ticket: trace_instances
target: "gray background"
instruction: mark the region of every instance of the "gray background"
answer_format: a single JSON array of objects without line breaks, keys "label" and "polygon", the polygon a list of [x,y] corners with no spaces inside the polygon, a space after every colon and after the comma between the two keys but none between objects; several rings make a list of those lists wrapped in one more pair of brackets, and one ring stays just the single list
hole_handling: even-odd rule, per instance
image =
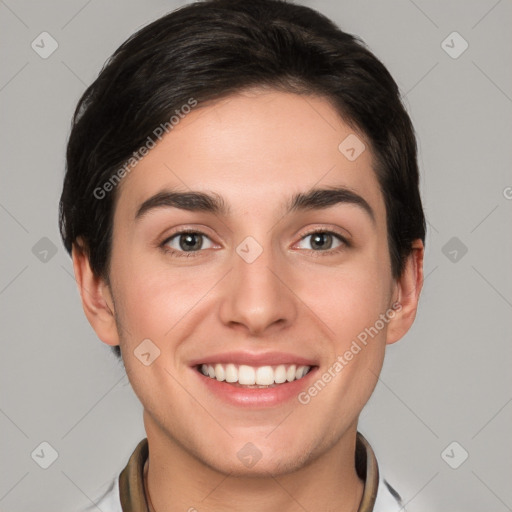
[{"label": "gray background", "polygon": [[[512,511],[511,462],[512,384],[510,331],[512,315],[511,229],[512,205],[512,43],[512,4],[510,0],[456,1],[398,0],[386,1],[326,0],[305,2],[335,20],[344,30],[361,36],[392,73],[401,88],[419,138],[422,193],[429,225],[425,266],[426,279],[416,323],[405,339],[390,347],[378,387],[361,417],[360,429],[373,444],[383,472],[403,496],[410,512]],[[2,229],[0,295],[2,329],[0,425],[2,436],[0,507],[3,512],[70,511],[89,503],[100,487],[117,475],[144,434],[140,405],[115,357],[96,337],[82,311],[70,261],[61,244],[57,227],[57,208],[64,168],[64,152],[72,113],[82,91],[95,78],[107,57],[135,30],[183,3],[174,1],[110,0],[64,0],[48,2],[0,0],[1,34],[0,104],[2,121],[0,217]],[[58,459],[47,469],[41,468],[31,455],[46,440],[58,453]],[[60,46],[45,60],[30,45],[46,30]],[[462,49],[461,39],[445,38],[456,30],[470,46],[457,59],[447,54]],[[466,450],[470,456],[461,464]]]}]

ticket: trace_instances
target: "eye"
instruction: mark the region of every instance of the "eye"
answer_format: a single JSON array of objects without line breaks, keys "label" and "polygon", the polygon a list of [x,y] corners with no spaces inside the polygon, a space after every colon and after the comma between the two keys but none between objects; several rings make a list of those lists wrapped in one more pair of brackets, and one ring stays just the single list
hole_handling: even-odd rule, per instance
[{"label": "eye", "polygon": [[[181,231],[174,234],[165,240],[161,245],[165,250],[170,252],[177,256],[189,256],[187,253],[199,252],[202,249],[213,248],[213,243],[208,236],[203,233],[196,231],[187,230],[185,231]],[[208,240],[210,245],[206,244],[205,248],[205,240]]]},{"label": "eye", "polygon": [[323,229],[325,230],[316,230],[304,236],[301,240],[306,242],[309,238],[309,244],[312,248],[304,247],[298,247],[304,249],[311,250],[315,252],[327,252],[330,254],[335,253],[344,248],[350,245],[344,237],[332,231],[330,231]]},{"label": "eye", "polygon": [[[207,235],[198,231],[185,230],[175,233],[166,239],[160,244],[163,250],[177,257],[190,257],[204,249],[208,249],[214,247],[213,243]],[[305,249],[317,254],[324,253],[328,255],[339,252],[345,248],[350,247],[350,243],[341,235],[335,232],[323,229],[321,229],[309,233],[301,238],[298,248]],[[309,239],[310,248],[299,246]]]}]

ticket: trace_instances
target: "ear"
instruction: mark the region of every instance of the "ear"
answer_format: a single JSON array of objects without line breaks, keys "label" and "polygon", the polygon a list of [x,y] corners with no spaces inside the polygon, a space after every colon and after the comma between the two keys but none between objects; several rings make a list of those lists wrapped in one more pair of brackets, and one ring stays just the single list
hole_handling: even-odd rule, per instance
[{"label": "ear", "polygon": [[406,261],[402,275],[396,280],[395,301],[393,308],[395,314],[388,324],[386,343],[390,344],[394,343],[403,337],[413,324],[417,310],[419,298],[423,283],[423,268],[424,246],[421,240],[417,240],[413,242],[412,250]]},{"label": "ear", "polygon": [[89,256],[84,244],[80,242],[73,245],[72,252],[72,258],[75,277],[79,290],[82,304],[86,317],[100,339],[105,343],[112,346],[119,345],[119,339],[115,317],[114,305],[109,287],[104,279],[95,275],[90,266]]}]

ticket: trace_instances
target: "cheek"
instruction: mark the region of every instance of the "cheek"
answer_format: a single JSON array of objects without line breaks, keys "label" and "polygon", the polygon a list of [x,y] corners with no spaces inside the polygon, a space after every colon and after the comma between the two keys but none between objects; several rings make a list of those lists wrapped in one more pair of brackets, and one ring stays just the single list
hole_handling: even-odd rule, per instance
[{"label": "cheek", "polygon": [[157,340],[162,339],[190,310],[200,295],[201,287],[191,279],[187,279],[183,276],[179,277],[163,272],[144,272],[139,268],[132,278],[125,281],[120,292],[123,297],[121,314],[131,334],[130,338],[136,338],[141,336]]},{"label": "cheek", "polygon": [[387,309],[389,300],[390,280],[389,274],[377,266],[361,265],[359,268],[355,267],[339,269],[311,280],[308,291],[304,291],[304,296],[308,296],[311,300],[312,308],[328,326],[332,336],[342,345],[353,339],[366,328],[372,326]]},{"label": "cheek", "polygon": [[[117,266],[116,279],[118,295],[118,313],[135,343],[140,338],[161,339],[167,336],[172,329],[198,305],[200,310],[205,304],[198,304],[208,291],[215,287],[216,293],[222,295],[222,284],[217,283],[226,269],[198,266],[194,268],[171,268],[154,261],[135,258],[131,261],[125,260]],[[386,309],[389,298],[389,276],[384,266],[376,260],[363,258],[357,263],[336,268],[307,266],[286,270],[286,279],[294,293],[288,294],[284,299],[296,302],[298,311],[306,307],[301,316],[307,315],[307,310],[322,320],[327,328],[328,337],[339,339],[343,342],[375,323],[381,313]]]}]

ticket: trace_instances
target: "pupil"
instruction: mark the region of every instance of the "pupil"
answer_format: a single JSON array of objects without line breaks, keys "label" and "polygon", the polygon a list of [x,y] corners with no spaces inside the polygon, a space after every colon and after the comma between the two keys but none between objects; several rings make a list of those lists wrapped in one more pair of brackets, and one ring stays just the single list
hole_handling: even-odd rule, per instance
[{"label": "pupil", "polygon": [[313,247],[321,248],[325,248],[328,244],[325,239],[331,240],[329,239],[330,235],[326,233],[317,233],[313,235],[312,239],[312,243]]},{"label": "pupil", "polygon": [[196,248],[199,249],[201,244],[199,239],[200,235],[192,233],[187,234],[183,235],[180,239],[180,248],[186,251]]}]

